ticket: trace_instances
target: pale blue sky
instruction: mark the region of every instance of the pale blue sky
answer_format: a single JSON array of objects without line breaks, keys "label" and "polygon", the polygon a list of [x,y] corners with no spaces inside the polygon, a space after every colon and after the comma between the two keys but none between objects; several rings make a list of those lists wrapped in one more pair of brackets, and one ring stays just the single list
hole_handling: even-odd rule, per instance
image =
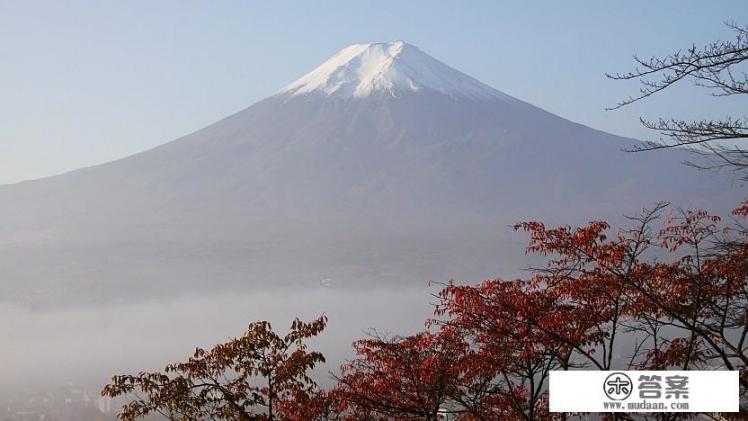
[{"label": "pale blue sky", "polygon": [[637,89],[635,85],[607,80],[603,73],[632,69],[631,54],[660,54],[732,35],[722,21],[748,22],[748,1],[549,1],[479,2],[375,1],[282,2],[153,0],[131,1],[0,1],[0,184],[45,176],[122,157],[169,141],[243,108],[281,88],[348,44],[402,39],[416,45],[437,58],[505,92],[567,118],[609,132],[640,138],[648,133],[638,125],[639,115],[683,117],[737,115],[745,108],[740,98],[714,100],[697,89],[678,89],[616,113],[602,110]]}]

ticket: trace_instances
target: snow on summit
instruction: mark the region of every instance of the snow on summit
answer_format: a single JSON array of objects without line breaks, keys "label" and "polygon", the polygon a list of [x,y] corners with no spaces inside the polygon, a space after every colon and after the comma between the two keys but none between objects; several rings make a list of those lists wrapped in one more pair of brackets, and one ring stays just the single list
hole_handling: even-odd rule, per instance
[{"label": "snow on summit", "polygon": [[374,95],[400,96],[405,93],[426,90],[434,91],[457,98],[513,100],[514,99],[489,86],[448,66],[432,57],[413,45],[400,41],[387,43],[357,44],[346,47],[311,72],[282,89],[277,95],[282,96],[294,96],[308,94],[319,94],[344,98],[361,98]]}]

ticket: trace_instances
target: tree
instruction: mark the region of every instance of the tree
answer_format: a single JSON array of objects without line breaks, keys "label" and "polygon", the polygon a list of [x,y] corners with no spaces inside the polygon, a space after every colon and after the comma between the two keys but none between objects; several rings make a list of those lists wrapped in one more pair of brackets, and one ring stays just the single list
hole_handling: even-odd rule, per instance
[{"label": "tree", "polygon": [[[605,370],[630,368],[653,369],[725,369],[746,371],[748,348],[748,232],[741,224],[723,225],[721,219],[701,210],[673,212],[665,218],[666,205],[662,204],[630,219],[630,226],[613,232],[607,223],[598,220],[577,228],[565,226],[550,228],[539,222],[522,223],[516,227],[531,234],[527,252],[548,256],[547,266],[534,269],[530,279],[513,281],[489,280],[477,285],[448,285],[440,294],[441,302],[436,314],[448,316],[442,323],[459,331],[484,364],[465,364],[456,388],[464,393],[454,399],[478,419],[546,419],[550,417],[545,406],[548,370],[584,367]],[[735,211],[736,217],[748,215],[748,207],[744,204]],[[748,377],[744,373],[740,380],[743,395],[748,388]],[[473,384],[464,382],[467,375],[478,381]],[[658,418],[673,419],[672,413]]]},{"label": "tree", "polygon": [[523,280],[510,281],[488,280],[476,286],[450,284],[440,292],[435,315],[442,317],[431,322],[443,330],[454,332],[466,342],[468,347],[459,361],[460,370],[451,396],[466,420],[481,419],[532,420],[549,419],[545,383],[551,370],[568,364],[571,346],[547,333],[550,329],[568,337],[573,336],[574,324],[564,320],[563,311],[553,294],[547,294],[531,282]]},{"label": "tree", "polygon": [[281,336],[274,332],[267,321],[251,323],[244,335],[207,350],[198,348],[187,361],[168,365],[162,372],[142,372],[137,375],[116,375],[101,393],[105,396],[134,396],[133,400],[124,406],[118,416],[123,421],[137,420],[152,414],[159,414],[170,420],[189,421],[218,420],[257,420],[294,419],[293,414],[283,414],[284,410],[299,410],[288,402],[305,403],[309,406],[319,398],[315,382],[309,377],[309,370],[326,360],[320,352],[308,351],[305,341],[316,336],[325,328],[327,319],[323,316],[308,323],[295,319],[287,335]]},{"label": "tree", "polygon": [[423,332],[407,337],[384,338],[378,335],[355,342],[354,347],[357,357],[341,368],[341,374],[338,380],[341,396],[347,404],[350,414],[358,414],[354,419],[392,420],[409,419],[438,420],[441,414],[454,413],[455,409],[449,406],[460,368],[459,363],[464,352],[464,345],[460,338],[444,332],[440,334]]},{"label": "tree", "polygon": [[[647,354],[647,365],[656,369],[672,367],[683,369],[716,367],[744,371],[748,365],[748,283],[748,244],[744,241],[748,232],[741,224],[725,227],[720,226],[721,219],[698,209],[669,216],[658,235],[660,247],[679,257],[670,262],[651,262],[641,265],[641,273],[631,285],[636,298],[641,304],[641,311],[636,315],[650,326],[662,326],[685,334],[659,338],[655,329],[648,334],[652,348]],[[748,388],[748,380],[743,376],[740,381],[743,389]],[[741,214],[742,206],[735,211],[736,216]]]},{"label": "tree", "polygon": [[[726,24],[735,34],[735,39],[727,41],[716,41],[699,48],[694,45],[683,51],[679,51],[664,57],[653,57],[648,59],[634,58],[638,66],[633,72],[608,74],[610,78],[618,80],[638,80],[642,85],[638,94],[628,98],[611,109],[616,109],[649,97],[686,80],[691,80],[698,86],[708,89],[716,96],[748,95],[748,76],[743,67],[748,57],[748,27],[735,24]],[[700,168],[727,168],[737,171],[742,179],[748,179],[748,150],[739,143],[748,137],[748,121],[743,117],[728,117],[716,120],[706,119],[695,121],[661,118],[656,121],[641,120],[645,127],[657,131],[665,138],[646,142],[636,151],[686,146],[693,152],[707,158],[703,163],[689,163]]]}]

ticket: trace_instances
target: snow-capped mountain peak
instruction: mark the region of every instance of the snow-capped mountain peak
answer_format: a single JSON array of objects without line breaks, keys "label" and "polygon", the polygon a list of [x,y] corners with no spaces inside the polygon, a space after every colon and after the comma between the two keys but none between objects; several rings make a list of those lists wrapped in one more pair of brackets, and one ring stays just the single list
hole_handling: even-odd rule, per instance
[{"label": "snow-capped mountain peak", "polygon": [[359,98],[377,95],[399,96],[427,89],[458,98],[514,100],[512,98],[485,84],[452,68],[412,45],[399,40],[388,43],[354,44],[343,49],[312,71],[281,90],[277,96],[292,96],[316,94],[346,98]]}]

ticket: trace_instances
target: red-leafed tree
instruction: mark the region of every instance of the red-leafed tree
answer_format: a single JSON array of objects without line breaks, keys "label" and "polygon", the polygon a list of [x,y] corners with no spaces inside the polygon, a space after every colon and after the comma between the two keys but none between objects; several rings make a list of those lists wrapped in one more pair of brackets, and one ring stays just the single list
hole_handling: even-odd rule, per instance
[{"label": "red-leafed tree", "polygon": [[[630,218],[634,225],[611,234],[609,225],[599,220],[578,228],[567,227],[546,228],[544,224],[537,222],[522,223],[515,227],[530,233],[530,242],[527,251],[549,257],[546,267],[534,269],[534,284],[546,295],[554,296],[564,310],[564,318],[555,325],[539,324],[550,336],[572,348],[571,365],[580,364],[602,370],[608,370],[621,365],[621,361],[614,361],[614,356],[622,351],[620,347],[621,335],[634,327],[643,303],[637,299],[637,291],[631,286],[638,283],[642,275],[643,256],[653,247],[652,226],[665,205],[661,204],[650,210],[646,210],[639,216]],[[571,335],[563,331],[566,322],[576,326]],[[550,312],[555,313],[555,309],[549,308]],[[631,362],[637,357],[632,355]]]},{"label": "red-leafed tree", "polygon": [[[441,323],[460,331],[486,365],[475,364],[466,373],[486,379],[488,387],[478,388],[483,396],[503,396],[485,406],[506,418],[508,410],[522,419],[543,419],[549,416],[543,412],[547,369],[584,366],[604,370],[628,368],[674,369],[719,368],[745,370],[748,329],[748,247],[745,241],[748,231],[737,222],[727,227],[720,225],[720,219],[701,211],[688,211],[662,218],[664,204],[631,219],[631,227],[612,232],[607,222],[593,222],[580,228],[564,227],[547,228],[540,222],[521,223],[516,227],[530,233],[528,252],[548,256],[547,266],[535,269],[531,279],[512,281],[490,280],[475,286],[448,285],[441,293],[437,315],[448,316]],[[748,207],[744,204],[734,212],[738,216],[746,216]],[[494,368],[494,378],[484,371],[486,367]],[[523,371],[506,362],[522,363]],[[744,390],[748,387],[744,375],[740,382]],[[480,414],[474,406],[471,413]],[[496,393],[497,389],[512,393]]]},{"label": "red-leafed tree", "polygon": [[460,361],[466,347],[461,339],[445,331],[438,334],[424,332],[405,337],[387,338],[376,336],[355,342],[354,347],[357,358],[342,367],[338,380],[340,396],[345,400],[350,414],[365,419],[386,419],[390,420],[417,419],[436,421],[441,415],[459,412],[450,404],[460,369]]},{"label": "red-leafed tree", "polygon": [[286,415],[283,411],[295,409],[287,403],[291,401],[310,404],[320,402],[315,382],[309,377],[309,370],[325,360],[321,353],[308,350],[304,341],[319,334],[327,324],[324,316],[307,323],[296,319],[291,325],[290,332],[283,337],[275,333],[268,322],[251,323],[243,336],[218,345],[209,350],[197,349],[187,361],[168,365],[163,372],[142,372],[137,375],[116,375],[102,393],[105,397],[132,396],[132,400],[124,406],[118,416],[123,421],[140,419],[152,414],[159,414],[169,420],[190,421],[217,420],[259,420],[294,419],[293,414]]},{"label": "red-leafed tree", "polygon": [[[560,310],[555,296],[544,294],[530,282],[519,280],[510,282],[491,280],[476,286],[459,286],[451,284],[441,291],[435,314],[441,318],[431,321],[432,325],[458,334],[469,345],[459,362],[460,369],[451,399],[461,409],[462,419],[494,419],[525,420],[544,419],[549,416],[545,394],[545,382],[551,369],[567,364],[570,353],[570,347],[548,335],[543,326],[555,325],[562,318],[555,318],[562,313],[554,313],[553,308]],[[560,327],[554,330],[570,335],[575,328],[570,324],[568,329]]]},{"label": "red-leafed tree", "polygon": [[[748,359],[746,339],[748,335],[748,245],[745,241],[747,231],[738,223],[725,227],[720,225],[720,218],[699,210],[682,212],[677,216],[669,216],[658,235],[660,246],[676,257],[670,262],[659,261],[642,265],[642,273],[631,286],[635,291],[635,296],[642,311],[637,314],[638,319],[653,327],[648,333],[649,348],[646,353],[646,365],[655,368],[679,367],[683,369],[711,367],[745,370]],[[744,205],[734,212],[741,217]],[[748,387],[748,383],[742,378],[742,388]]]}]

